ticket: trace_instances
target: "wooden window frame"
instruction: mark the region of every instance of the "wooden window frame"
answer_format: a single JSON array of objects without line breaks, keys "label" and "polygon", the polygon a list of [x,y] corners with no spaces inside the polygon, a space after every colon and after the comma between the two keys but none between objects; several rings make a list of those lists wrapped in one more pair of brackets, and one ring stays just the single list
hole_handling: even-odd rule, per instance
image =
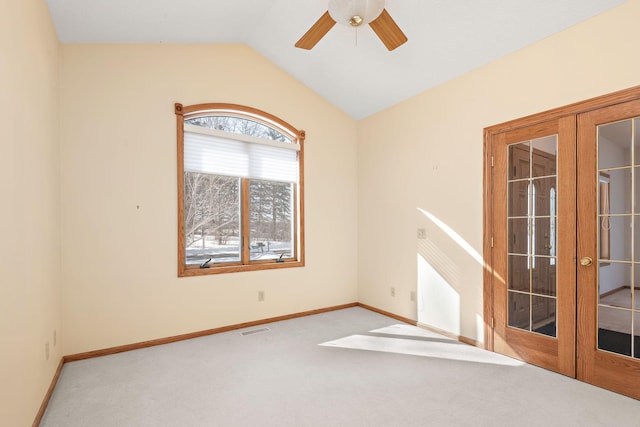
[{"label": "wooden window frame", "polygon": [[[305,130],[299,130],[283,120],[273,115],[255,108],[236,104],[222,103],[210,103],[185,106],[177,102],[174,107],[177,121],[177,165],[178,199],[178,277],[187,277],[236,272],[301,267],[305,266],[304,197],[304,143],[306,135]],[[241,225],[242,229],[240,254],[241,260],[236,263],[226,263],[222,265],[210,264],[208,268],[202,268],[198,265],[187,265],[185,251],[184,196],[184,120],[213,115],[218,116],[230,116],[254,121],[274,129],[291,139],[292,143],[299,145],[298,158],[298,167],[299,171],[298,182],[294,187],[294,256],[283,261],[269,260],[250,260],[249,231],[249,199],[248,194],[249,178],[240,178],[241,192]]]}]

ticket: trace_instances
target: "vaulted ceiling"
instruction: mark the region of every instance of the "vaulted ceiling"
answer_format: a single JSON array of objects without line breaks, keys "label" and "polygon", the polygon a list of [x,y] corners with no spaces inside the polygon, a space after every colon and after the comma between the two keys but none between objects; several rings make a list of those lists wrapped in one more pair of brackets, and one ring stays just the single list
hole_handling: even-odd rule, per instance
[{"label": "vaulted ceiling", "polygon": [[63,43],[245,43],[257,51],[355,119],[364,118],[464,73],[567,28],[622,3],[620,0],[386,0],[386,9],[408,37],[408,42],[393,51],[389,52],[367,25],[356,29],[338,24],[310,51],[295,48],[294,44],[327,9],[328,0],[47,0],[59,39]]}]

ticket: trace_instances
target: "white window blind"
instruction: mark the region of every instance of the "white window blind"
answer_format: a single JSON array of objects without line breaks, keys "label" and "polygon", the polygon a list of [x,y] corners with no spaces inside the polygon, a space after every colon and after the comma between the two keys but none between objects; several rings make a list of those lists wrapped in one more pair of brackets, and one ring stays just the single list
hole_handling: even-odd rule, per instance
[{"label": "white window blind", "polygon": [[298,157],[299,145],[257,138],[244,135],[230,134],[226,132],[185,124],[184,129],[184,165],[185,171],[285,182],[298,183]]}]

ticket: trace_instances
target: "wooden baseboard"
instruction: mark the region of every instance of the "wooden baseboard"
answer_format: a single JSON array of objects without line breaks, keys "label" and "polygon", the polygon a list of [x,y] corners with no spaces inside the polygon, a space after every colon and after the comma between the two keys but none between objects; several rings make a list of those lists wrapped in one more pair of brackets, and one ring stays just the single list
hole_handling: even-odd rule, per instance
[{"label": "wooden baseboard", "polygon": [[48,404],[54,390],[61,373],[65,360],[63,356],[59,363],[46,394],[33,422],[32,427],[38,427],[42,419]]},{"label": "wooden baseboard", "polygon": [[623,286],[616,288],[606,292],[600,295],[599,297],[602,298],[606,297],[615,293],[626,288],[630,289],[630,287],[626,286],[627,287]]},{"label": "wooden baseboard", "polygon": [[97,350],[69,355],[64,357],[64,362],[70,362],[108,355],[165,344],[196,338],[239,329],[263,325],[269,323],[329,312],[357,306],[356,302],[342,305],[313,310],[259,320],[237,324],[216,328],[157,339]]},{"label": "wooden baseboard", "polygon": [[361,307],[366,309],[391,318],[416,326],[417,322],[414,320],[404,317],[395,314],[390,312],[379,309],[378,308],[361,303],[357,303],[357,306]]},{"label": "wooden baseboard", "polygon": [[[630,290],[632,286],[628,285],[624,285],[619,287],[618,287],[604,293],[599,296],[601,298],[603,298],[611,295],[624,289],[626,289]],[[640,290],[640,287],[636,287],[638,286],[634,287],[634,290]]]},{"label": "wooden baseboard", "polygon": [[461,335],[457,335],[433,326],[426,324],[422,323],[418,323],[417,326],[426,330],[437,333],[452,339],[466,344],[484,349],[484,345],[477,341],[467,337]]},{"label": "wooden baseboard", "polygon": [[200,331],[152,340],[80,353],[69,355],[63,357],[63,363],[70,362],[103,356],[160,345],[221,333],[244,328],[259,326],[265,324],[339,310],[358,306],[363,308],[412,325],[421,327],[462,342],[476,346],[480,346],[478,342],[467,337],[455,335],[443,330],[424,324],[420,324],[416,321],[369,305],[357,302],[291,314],[231,325]]},{"label": "wooden baseboard", "polygon": [[439,334],[463,343],[484,349],[484,345],[477,341],[467,337],[450,333],[450,332],[425,324],[416,321],[405,317],[400,316],[390,312],[386,311],[361,303],[357,303],[358,306],[366,309],[395,319]]}]

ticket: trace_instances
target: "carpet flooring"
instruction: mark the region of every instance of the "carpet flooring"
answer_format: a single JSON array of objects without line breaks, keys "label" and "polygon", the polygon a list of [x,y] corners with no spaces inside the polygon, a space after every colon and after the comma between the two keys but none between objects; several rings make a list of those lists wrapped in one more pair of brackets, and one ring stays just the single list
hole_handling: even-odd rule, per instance
[{"label": "carpet flooring", "polygon": [[42,427],[247,426],[408,426],[640,426],[640,402],[503,356],[482,350],[357,307],[144,349],[65,364],[41,424]]}]

